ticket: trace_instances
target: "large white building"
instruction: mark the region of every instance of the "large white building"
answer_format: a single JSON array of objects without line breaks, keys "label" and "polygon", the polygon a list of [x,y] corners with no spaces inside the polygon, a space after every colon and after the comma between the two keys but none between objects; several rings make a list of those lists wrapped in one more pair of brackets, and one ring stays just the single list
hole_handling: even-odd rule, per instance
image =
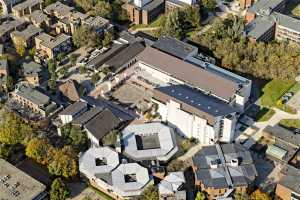
[{"label": "large white building", "polygon": [[153,183],[152,179],[149,174],[147,168],[143,167],[137,163],[120,163],[120,158],[118,153],[114,150],[109,147],[103,147],[99,148],[91,148],[82,155],[79,160],[79,168],[80,172],[86,176],[90,180],[91,184],[105,192],[109,195],[116,199],[130,199],[128,198],[139,196],[143,190],[146,186]]},{"label": "large white building", "polygon": [[144,51],[137,56],[136,73],[136,80],[154,90],[154,95],[153,100],[158,106],[158,112],[161,116],[162,120],[166,122],[184,136],[189,138],[193,137],[199,140],[203,144],[213,144],[217,141],[230,142],[233,140],[237,118],[239,113],[243,112],[245,106],[249,99],[251,91],[251,81],[242,77],[220,68],[208,62],[199,54],[197,48],[185,43],[169,37],[162,37],[151,47],[147,47]]}]

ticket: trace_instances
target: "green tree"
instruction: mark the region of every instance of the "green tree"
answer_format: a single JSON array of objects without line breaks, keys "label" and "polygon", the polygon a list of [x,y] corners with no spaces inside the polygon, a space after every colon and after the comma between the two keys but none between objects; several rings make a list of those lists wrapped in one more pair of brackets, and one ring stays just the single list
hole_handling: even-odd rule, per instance
[{"label": "green tree", "polygon": [[180,9],[174,9],[173,11],[168,13],[166,17],[165,23],[163,29],[163,34],[166,35],[174,37],[180,39],[182,38],[184,34],[183,25],[183,15],[180,11]]},{"label": "green tree", "polygon": [[59,63],[63,61],[62,60],[64,59],[65,56],[65,53],[60,53],[58,54],[57,54],[56,58]]},{"label": "green tree", "polygon": [[16,51],[22,58],[25,54],[26,52],[26,47],[25,46],[21,41],[17,41],[15,44]]},{"label": "green tree", "polygon": [[8,75],[7,77],[6,75],[6,86],[8,90],[13,90],[14,86],[14,81],[12,76]]},{"label": "green tree", "polygon": [[66,77],[67,73],[68,75],[68,70],[67,66],[64,66],[59,69],[59,73],[62,77]]},{"label": "green tree", "polygon": [[113,146],[115,145],[117,141],[118,135],[120,135],[120,132],[117,130],[113,130],[111,131],[106,135],[103,137],[102,142],[104,146],[109,146],[113,145]]},{"label": "green tree", "polygon": [[0,142],[7,144],[14,144],[23,143],[27,140],[25,139],[32,137],[33,133],[31,127],[27,124],[26,124],[18,117],[15,114],[11,113],[5,113],[3,117],[2,121],[0,125]]},{"label": "green tree", "polygon": [[89,143],[89,139],[88,141],[87,135],[85,131],[83,131],[78,127],[73,126],[70,131],[69,137],[71,141],[71,145],[77,150],[82,152],[88,149]]},{"label": "green tree", "polygon": [[69,190],[65,184],[62,180],[61,178],[56,178],[52,183],[50,191],[50,200],[63,200],[67,199],[70,195],[70,191]]},{"label": "green tree", "polygon": [[92,0],[76,0],[74,1],[76,5],[80,7],[85,11],[87,12],[88,11],[92,9],[94,5],[94,1]]},{"label": "green tree", "polygon": [[84,66],[80,66],[79,70],[80,74],[85,74],[87,71],[85,67]]},{"label": "green tree", "polygon": [[205,193],[200,191],[198,191],[196,196],[195,200],[206,200],[207,198]]},{"label": "green tree", "polygon": [[26,156],[34,160],[38,163],[45,165],[49,164],[50,160],[50,159],[54,156],[50,154],[53,153],[52,145],[45,139],[36,138],[32,138],[34,139],[31,139],[26,148]]},{"label": "green tree", "polygon": [[98,1],[96,5],[95,4],[94,9],[92,13],[92,14],[98,16],[109,19],[112,17],[112,8],[109,2],[102,1]]},{"label": "green tree", "polygon": [[200,28],[200,11],[198,7],[194,6],[188,6],[184,8],[185,15],[186,20],[192,27],[197,29]]},{"label": "green tree", "polygon": [[250,196],[250,200],[271,200],[270,196],[266,193],[258,189],[254,191]]},{"label": "green tree", "polygon": [[55,60],[51,59],[49,59],[47,63],[49,73],[52,74],[56,72],[56,68],[57,68]]},{"label": "green tree", "polygon": [[98,73],[94,73],[91,78],[91,82],[94,84],[96,84],[100,79],[100,77]]},{"label": "green tree", "polygon": [[77,175],[78,171],[77,160],[76,155],[72,147],[68,146],[66,146],[62,149],[58,150],[56,150],[52,160],[49,164],[48,167],[49,172],[54,175],[58,176],[62,176],[66,178],[69,178],[74,176]]},{"label": "green tree", "polygon": [[104,47],[108,47],[112,42],[113,38],[113,35],[111,33],[107,32],[106,34],[105,32],[104,40],[103,38],[102,44]]},{"label": "green tree", "polygon": [[73,35],[73,41],[75,46],[80,47],[91,47],[99,45],[101,41],[98,35],[91,27],[86,26],[82,26],[77,29],[76,30]]},{"label": "green tree", "polygon": [[159,198],[158,190],[157,186],[153,185],[149,185],[151,186],[146,187],[141,194],[139,198],[139,200],[158,200]]},{"label": "green tree", "polygon": [[28,52],[31,57],[35,57],[34,56],[36,52],[36,48],[34,47],[28,50],[30,51]]},{"label": "green tree", "polygon": [[202,0],[202,5],[204,8],[205,9],[209,11],[215,11],[215,9],[217,5],[217,4],[216,0]]},{"label": "green tree", "polygon": [[246,193],[235,193],[234,195],[234,199],[237,200],[250,200],[250,196]]},{"label": "green tree", "polygon": [[69,58],[72,65],[73,67],[76,63],[77,59],[78,56],[74,54],[71,54]]},{"label": "green tree", "polygon": [[48,81],[48,87],[53,91],[55,91],[57,86],[57,84],[55,80],[51,79],[49,80]]},{"label": "green tree", "polygon": [[168,164],[167,169],[168,172],[172,172],[184,170],[186,166],[185,165],[184,161],[178,159],[174,159],[176,160],[173,160]]}]

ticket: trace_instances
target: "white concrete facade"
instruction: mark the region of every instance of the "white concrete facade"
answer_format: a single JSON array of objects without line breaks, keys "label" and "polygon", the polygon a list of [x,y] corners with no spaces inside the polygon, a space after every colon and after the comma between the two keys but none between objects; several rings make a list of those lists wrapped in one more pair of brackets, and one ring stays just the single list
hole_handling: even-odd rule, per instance
[{"label": "white concrete facade", "polygon": [[[236,123],[236,117],[234,112],[231,117],[232,118],[220,117],[214,125],[210,125],[207,120],[191,113],[186,112],[183,110],[181,110],[181,105],[178,103],[172,100],[166,104],[164,104],[153,99],[153,102],[158,105],[158,113],[162,116],[162,121],[166,121],[172,127],[183,136],[187,138],[196,138],[201,144],[206,145],[210,145],[215,144],[216,141],[228,142],[232,142],[234,138],[235,129]],[[221,128],[221,123],[222,125],[223,128]]]}]

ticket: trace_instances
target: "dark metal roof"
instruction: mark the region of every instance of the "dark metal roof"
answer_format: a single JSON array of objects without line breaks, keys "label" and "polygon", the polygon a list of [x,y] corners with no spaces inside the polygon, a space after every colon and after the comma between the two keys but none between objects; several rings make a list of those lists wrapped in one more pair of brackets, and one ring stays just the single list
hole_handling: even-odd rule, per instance
[{"label": "dark metal roof", "polygon": [[154,99],[165,103],[169,101],[169,100],[173,100],[181,103],[182,105],[181,109],[194,114],[198,115],[199,117],[203,117],[208,120],[210,124],[214,123],[216,117],[229,115],[228,114],[236,113],[236,109],[230,105],[216,98],[203,93],[194,89],[188,88],[187,86],[179,85],[173,85],[164,87],[155,88],[153,93],[154,95]]},{"label": "dark metal roof", "polygon": [[65,109],[61,112],[60,111],[59,115],[74,115],[81,111],[82,110],[86,108],[87,108],[87,104],[86,102],[78,101],[70,105]]},{"label": "dark metal roof", "polygon": [[99,107],[94,107],[89,110],[85,112],[81,115],[73,120],[72,123],[72,124],[77,125],[83,125],[87,123],[103,110],[103,108]]},{"label": "dark metal roof", "polygon": [[85,125],[85,127],[93,136],[99,140],[101,139],[112,130],[118,126],[120,126],[119,125],[121,121],[115,116],[113,114],[110,110],[106,109],[96,116]]},{"label": "dark metal roof", "polygon": [[[253,160],[249,151],[241,145],[237,144],[220,144],[220,151],[218,151],[217,146],[208,146],[204,147],[198,152],[194,155],[192,159],[195,169],[196,180],[202,182],[205,187],[222,188],[226,188],[230,187],[229,182],[232,187],[244,186],[248,185],[255,180],[257,174]],[[216,160],[219,159],[219,163],[216,168],[211,168],[211,162]],[[232,159],[238,159],[239,161],[238,166],[234,166],[230,164]],[[225,158],[223,161],[222,157]]]},{"label": "dark metal roof", "polygon": [[145,47],[142,43],[138,42],[134,42],[136,43],[129,44],[129,46],[128,46],[120,52],[105,63],[107,65],[111,68],[113,72],[117,72],[122,69],[123,65],[130,61],[132,59],[145,49]]},{"label": "dark metal roof", "polygon": [[198,48],[187,43],[181,41],[175,38],[167,36],[162,36],[164,37],[160,37],[157,42],[156,42],[151,46],[162,51],[166,53],[181,59],[184,59],[193,52],[198,52]]}]

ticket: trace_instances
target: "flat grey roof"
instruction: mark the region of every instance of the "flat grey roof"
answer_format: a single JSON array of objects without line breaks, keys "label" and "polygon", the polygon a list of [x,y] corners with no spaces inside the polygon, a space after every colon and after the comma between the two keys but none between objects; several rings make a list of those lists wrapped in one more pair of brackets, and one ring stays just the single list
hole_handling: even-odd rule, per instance
[{"label": "flat grey roof", "polygon": [[65,16],[69,14],[73,9],[74,11],[74,8],[72,7],[70,7],[64,4],[59,1],[58,1],[54,3],[49,5],[48,6],[44,8],[44,11],[49,14],[53,13],[51,12],[56,12],[61,16]]},{"label": "flat grey roof", "polygon": [[12,31],[13,30],[20,26],[24,25],[25,23],[25,21],[17,19],[14,18],[9,16],[10,17],[6,17],[6,20],[1,23],[0,28],[0,37],[1,37],[5,34]]},{"label": "flat grey roof", "polygon": [[109,22],[110,21],[102,17],[98,16],[95,17],[90,17],[84,20],[83,23],[84,24],[85,24],[89,26],[97,28],[100,27],[107,25]]},{"label": "flat grey roof", "polygon": [[60,111],[59,115],[75,115],[79,112],[85,109],[87,109],[87,104],[86,102],[78,101],[70,105],[61,112]]},{"label": "flat grey roof", "polygon": [[160,123],[145,123],[147,124],[131,125],[127,126],[122,132],[122,139],[124,146],[124,153],[133,159],[139,161],[156,159],[154,160],[168,161],[178,150],[173,130],[169,127]]},{"label": "flat grey roof", "polygon": [[69,36],[63,33],[55,37],[53,37],[45,33],[42,33],[35,38],[37,38],[41,40],[42,40],[41,44],[46,47],[52,49],[56,47],[62,43],[70,39],[72,37],[70,36]]},{"label": "flat grey roof", "polygon": [[32,89],[29,85],[21,84],[22,85],[18,85],[15,90],[15,93],[20,96],[37,105],[42,106],[43,106],[49,103],[50,102],[50,98],[46,95],[33,88]]},{"label": "flat grey roof", "polygon": [[1,199],[10,200],[31,200],[36,198],[40,195],[46,190],[46,186],[36,180],[3,159],[0,158],[0,189]]},{"label": "flat grey roof", "polygon": [[193,52],[195,51],[198,52],[198,48],[187,43],[181,41],[175,38],[167,36],[163,36],[161,37],[151,46],[162,51],[169,54],[181,59],[184,59]]},{"label": "flat grey roof", "polygon": [[207,116],[209,123],[213,123],[215,117],[224,116],[234,113],[237,111],[234,107],[212,96],[205,94],[200,91],[195,90],[183,85],[170,85],[172,86],[160,87],[154,89],[154,99],[164,102],[166,102],[170,100],[174,100],[180,102],[184,104],[181,109],[187,109],[186,111],[190,112],[199,116],[203,116],[203,115]]},{"label": "flat grey roof", "polygon": [[258,16],[252,21],[248,24],[247,24],[245,28],[245,32],[248,38],[249,37],[259,40],[261,36],[265,34],[270,28],[275,25],[274,21],[269,19],[268,17],[260,16]]},{"label": "flat grey roof", "polygon": [[39,64],[35,62],[31,61],[29,62],[23,62],[22,65],[23,70],[25,75],[39,74],[42,70],[42,65]]},{"label": "flat grey roof", "polygon": [[50,20],[50,18],[44,13],[42,13],[44,12],[40,10],[36,10],[34,11],[29,15],[31,20],[35,22],[36,23],[41,23],[45,21]]},{"label": "flat grey roof", "polygon": [[23,2],[16,5],[11,9],[16,10],[23,10],[29,7],[32,7],[38,4],[43,3],[43,0],[27,0]]},{"label": "flat grey roof", "polygon": [[[246,148],[239,144],[217,144],[213,146],[205,146],[192,157],[193,164],[196,169],[195,173],[197,181],[201,181],[205,187],[222,188],[237,187],[242,186],[246,186],[250,184],[256,179],[257,173],[253,160],[250,153]],[[238,166],[231,165],[231,161],[234,159],[238,159]],[[216,165],[216,167],[211,167],[212,163]]]},{"label": "flat grey roof", "polygon": [[151,66],[153,68],[167,74],[188,84],[192,86],[211,93],[223,99],[230,100],[235,94],[238,89],[236,82],[232,81],[201,68],[193,64],[189,63],[151,47],[146,47],[136,58],[141,62]]},{"label": "flat grey roof", "polygon": [[20,37],[26,40],[30,39],[31,37],[35,36],[43,31],[42,29],[37,27],[33,25],[29,25],[27,28],[21,31],[19,31],[17,30],[12,32],[11,34],[14,36]]},{"label": "flat grey roof", "polygon": [[274,125],[276,126],[267,126],[263,131],[272,135],[277,138],[282,140],[286,142],[300,147],[300,134],[295,134],[294,132],[290,131],[289,130],[278,125]]},{"label": "flat grey roof", "polygon": [[296,18],[283,14],[276,12],[275,12],[271,15],[276,21],[277,25],[285,27],[295,31],[300,32],[300,20]]},{"label": "flat grey roof", "polygon": [[252,12],[253,13],[264,13],[264,12],[269,10],[272,11],[279,5],[283,2],[287,0],[258,0],[255,4],[248,9],[248,11]]}]

